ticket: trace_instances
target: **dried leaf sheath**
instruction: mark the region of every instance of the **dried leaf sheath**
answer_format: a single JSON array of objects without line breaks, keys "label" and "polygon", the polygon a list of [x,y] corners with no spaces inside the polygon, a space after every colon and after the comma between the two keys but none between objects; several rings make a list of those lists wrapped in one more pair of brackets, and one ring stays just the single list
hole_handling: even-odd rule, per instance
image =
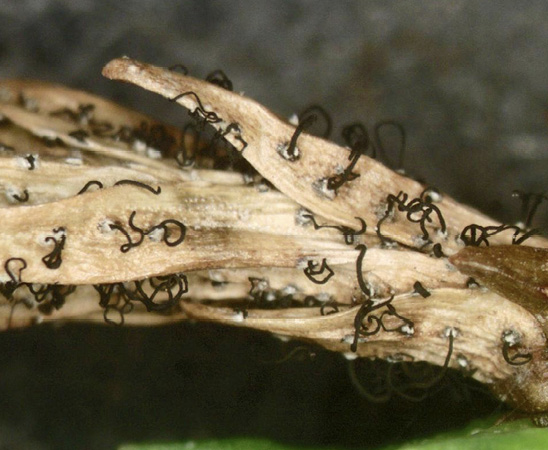
[{"label": "dried leaf sheath", "polygon": [[[123,127],[139,129],[144,124],[149,128],[160,125],[174,140],[166,146],[166,156],[173,156],[176,149],[183,137],[181,132],[178,128],[161,123],[147,116],[90,93],[68,88],[64,86],[40,81],[20,80],[2,80],[0,88],[0,102],[3,107],[18,106],[21,114],[28,113],[36,113],[49,118],[46,122],[62,123],[72,131],[83,129],[89,131],[94,129],[104,136]],[[24,128],[36,127],[33,120],[23,116],[21,123]],[[58,131],[52,133],[48,131],[52,127],[46,124],[43,131],[57,137]],[[15,117],[10,119],[16,121]]]},{"label": "dried leaf sheath", "polygon": [[492,247],[467,247],[449,259],[463,273],[472,276],[490,289],[514,301],[536,315],[544,316],[548,310],[548,249],[536,248],[521,246],[513,246],[508,247],[496,246]]},{"label": "dried leaf sheath", "polygon": [[[396,195],[400,191],[406,192],[412,198],[418,196],[425,189],[419,183],[393,172],[378,162],[366,156],[362,156],[354,168],[360,177],[344,185],[333,198],[319,193],[315,187],[318,181],[337,173],[337,169],[347,162],[348,150],[322,139],[304,133],[300,136],[298,144],[301,156],[297,161],[288,161],[279,156],[276,150],[279,145],[289,142],[295,130],[293,126],[282,121],[262,106],[250,99],[197,79],[127,58],[112,60],[103,70],[103,74],[109,78],[132,83],[170,99],[187,92],[193,92],[199,97],[206,110],[214,111],[223,121],[211,125],[225,129],[231,122],[239,125],[241,136],[247,144],[242,154],[258,171],[281,191],[302,205],[332,222],[351,227],[357,227],[355,217],[361,217],[370,225],[369,232],[374,233],[372,225],[377,223],[379,206],[385,203],[388,194]],[[484,225],[498,225],[489,218],[444,196],[439,204],[449,228],[449,236],[442,240],[445,249],[458,249],[455,237],[467,224],[478,222]],[[401,243],[413,246],[418,232],[405,220],[386,224],[383,233]],[[194,95],[188,95],[176,101],[193,112],[199,106]],[[238,150],[244,146],[230,132],[226,137]],[[494,238],[495,243],[510,243],[503,238]],[[432,230],[439,224],[433,224]]]},{"label": "dried leaf sheath", "polygon": [[[235,188],[222,194],[219,189],[203,187],[189,189],[183,184],[174,187],[163,183],[161,195],[156,196],[133,186],[116,186],[49,204],[7,209],[3,215],[6,224],[2,227],[0,258],[4,261],[13,256],[24,258],[29,264],[21,280],[42,283],[81,284],[102,283],[143,278],[182,271],[222,267],[296,266],[302,258],[322,255],[344,263],[354,260],[353,251],[340,242],[313,236],[304,236],[293,223],[294,206],[284,213],[284,199],[275,193],[262,195],[249,188]],[[119,249],[127,241],[123,234],[112,229],[104,229],[101,224],[118,222],[127,227],[133,239],[139,239],[127,224],[132,211],[136,211],[134,224],[145,230],[166,219],[176,219],[185,224],[188,230],[183,244],[173,248],[146,238],[142,245],[123,253]],[[43,240],[53,229],[61,225],[67,229],[67,241],[64,253],[65,263],[57,271],[48,270],[39,259],[49,251]],[[277,210],[264,211],[265,199],[276,201]],[[246,200],[239,210],[234,207],[234,196]],[[31,216],[38,225],[29,230],[25,225]],[[277,233],[269,233],[269,229],[276,229]]]},{"label": "dried leaf sheath", "polygon": [[[27,263],[25,269],[15,273],[25,284],[0,306],[3,327],[26,326],[36,322],[62,319],[103,321],[105,312],[98,305],[98,294],[89,284],[114,283],[118,286],[107,307],[116,315],[125,282],[184,272],[190,288],[167,313],[146,312],[145,304],[133,302],[133,312],[120,316],[129,324],[147,325],[192,318],[255,328],[290,337],[313,341],[337,352],[348,353],[355,340],[356,356],[388,358],[404,354],[410,358],[444,365],[451,332],[454,357],[448,366],[459,367],[467,360],[476,379],[489,384],[503,397],[504,389],[511,388],[510,400],[527,410],[548,410],[548,395],[544,390],[545,336],[542,325],[529,311],[490,291],[467,288],[468,276],[456,270],[445,257],[433,254],[433,243],[440,243],[445,255],[455,254],[464,245],[458,236],[466,224],[498,225],[493,221],[444,195],[437,204],[447,224],[447,234],[436,219],[426,223],[431,242],[422,247],[420,227],[396,207],[382,225],[382,235],[404,245],[383,247],[374,229],[386,210],[387,196],[405,192],[411,199],[419,196],[425,187],[362,155],[354,169],[360,176],[331,193],[318,182],[338,173],[348,160],[348,150],[304,133],[296,141],[301,158],[289,162],[276,150],[290,142],[295,129],[249,99],[201,81],[127,59],[111,61],[104,71],[109,77],[132,82],[171,98],[193,91],[177,100],[193,112],[199,105],[223,120],[214,124],[237,149],[245,148],[242,155],[281,192],[250,186],[240,173],[212,170],[179,170],[171,156],[187,137],[173,132],[173,139],[152,139],[150,119],[125,113],[84,93],[71,102],[65,89],[10,82],[3,88],[11,93],[9,101],[0,105],[0,142],[13,148],[3,151],[0,160],[0,194],[4,194],[0,232],[0,262],[19,257]],[[60,309],[46,312],[28,294],[34,283],[76,287]],[[384,329],[370,335],[356,333],[356,319],[367,301],[363,285],[377,302],[394,296],[389,308],[365,314],[357,329],[368,330],[380,316]],[[316,223],[359,228],[359,217],[367,222],[367,234],[355,236],[350,246],[340,231],[332,228],[314,229],[310,220],[303,221],[302,206],[313,212]],[[163,232],[176,239],[177,228],[154,229],[165,220],[175,220],[185,226],[185,238],[175,246],[165,244]],[[304,269],[319,268],[323,260],[335,274],[324,284],[311,281]],[[511,365],[505,360],[520,352],[531,356],[528,365]],[[81,103],[95,104],[94,114],[84,119],[70,111],[86,112]],[[492,243],[510,243],[512,233],[492,236]],[[500,340],[509,330],[521,338],[510,345]],[[97,123],[112,121],[109,133],[98,132]],[[146,184],[150,189],[135,185],[115,185],[124,179]],[[89,180],[99,181],[84,194],[76,195]],[[547,248],[545,239],[532,238],[528,243]],[[333,314],[321,315],[319,305],[331,305]],[[424,299],[415,286],[418,281],[430,296]],[[115,130],[128,125],[131,137]],[[2,281],[10,283],[10,274],[5,270]],[[360,246],[368,248],[359,262]],[[30,169],[32,153],[39,157]],[[131,135],[138,121],[140,133]],[[159,301],[170,294],[162,291]],[[19,201],[27,191],[28,200]]]}]

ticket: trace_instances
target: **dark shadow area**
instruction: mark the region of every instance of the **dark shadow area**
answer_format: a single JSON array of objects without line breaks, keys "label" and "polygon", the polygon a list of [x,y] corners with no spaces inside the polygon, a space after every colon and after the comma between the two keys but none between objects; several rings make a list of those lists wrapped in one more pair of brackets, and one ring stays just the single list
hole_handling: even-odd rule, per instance
[{"label": "dark shadow area", "polygon": [[[475,418],[489,414],[501,406],[476,383],[451,374],[451,382],[423,402],[413,403],[397,398],[383,404],[369,403],[360,397],[348,377],[346,360],[339,355],[312,347],[313,357],[306,351],[296,351],[293,358],[277,363],[302,343],[285,343],[266,334],[214,325],[187,323],[150,329],[101,327],[83,325],[41,326],[24,331],[12,331],[0,334],[0,430],[7,435],[0,440],[14,444],[8,448],[111,449],[124,442],[167,441],[238,436],[254,436],[297,445],[375,448],[382,444],[400,441],[458,428]],[[11,442],[9,435],[19,437]]]}]

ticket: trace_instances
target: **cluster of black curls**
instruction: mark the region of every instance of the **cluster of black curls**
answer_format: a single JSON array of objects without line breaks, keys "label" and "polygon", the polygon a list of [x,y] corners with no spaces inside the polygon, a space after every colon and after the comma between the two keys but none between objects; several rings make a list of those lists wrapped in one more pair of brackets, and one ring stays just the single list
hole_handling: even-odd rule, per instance
[{"label": "cluster of black curls", "polygon": [[[362,294],[361,305],[355,316],[354,323],[355,333],[350,347],[351,351],[356,352],[359,339],[374,335],[381,331],[390,332],[398,332],[410,337],[414,332],[414,323],[409,319],[399,314],[392,303],[393,295],[386,300],[373,298],[373,293],[371,288],[365,280],[363,274],[363,263],[367,250],[367,245],[359,244],[354,248],[359,251],[356,261],[356,278]],[[364,220],[360,218],[356,218],[360,223],[360,230],[355,230],[346,226],[330,225],[319,225],[312,214],[306,212],[299,217],[303,223],[311,222],[316,230],[324,228],[331,228],[340,231],[344,237],[346,245],[353,245],[357,236],[365,234],[367,226]],[[327,263],[324,257],[320,264],[312,260],[308,261],[304,273],[310,281],[316,284],[325,284],[335,275],[334,271]],[[339,306],[334,300],[321,304],[321,315],[334,314],[339,311]],[[418,281],[414,287],[417,292],[424,297],[431,295]],[[387,317],[397,318],[400,323],[396,326],[389,327],[382,321]],[[318,306],[318,301],[312,297],[307,297],[305,304],[309,306]],[[372,315],[373,311],[383,310],[380,315]]]},{"label": "cluster of black curls", "polygon": [[[104,310],[104,321],[113,324],[123,324],[125,314],[131,311],[135,302],[143,304],[148,311],[164,312],[172,309],[189,289],[185,274],[175,274],[123,283],[93,285],[99,296],[99,304]],[[138,127],[122,126],[116,127],[109,122],[95,118],[95,104],[82,104],[75,110],[64,108],[53,111],[49,115],[72,123],[78,127],[68,135],[81,142],[92,136],[123,142],[133,147],[140,144],[160,151],[163,156],[169,154],[176,144],[176,138],[162,125],[142,121]],[[76,286],[53,284],[34,284],[21,281],[21,273],[27,266],[27,260],[13,256],[5,262],[4,267],[9,280],[0,284],[0,294],[10,301],[14,301],[14,294],[18,289],[26,288],[41,312],[47,314],[63,306],[66,298],[75,291]],[[132,211],[127,222],[127,227],[120,222],[109,223],[110,230],[121,232],[128,241],[119,248],[123,254],[142,244],[146,235],[152,240],[160,240],[169,247],[174,247],[184,242],[187,227],[180,221],[173,218],[167,219],[147,229],[135,225],[136,211]],[[187,95],[193,97],[198,106],[190,115],[195,121],[183,129],[185,137],[188,133],[194,133],[193,151],[189,152],[184,139],[180,144],[176,159],[182,167],[191,166],[201,140],[200,131],[208,124],[217,124],[222,120],[215,112],[206,110],[197,94],[193,92],[187,92],[174,97],[172,102]],[[51,236],[45,237],[45,243],[54,245],[51,251],[41,259],[50,270],[59,269],[63,261],[62,254],[67,238],[65,227],[56,227]],[[240,152],[247,144],[241,136],[238,123],[231,123],[222,131],[216,132],[210,140],[210,148],[218,147],[218,142],[230,134],[242,144]],[[232,83],[221,70],[217,70],[207,76],[206,81],[232,91]],[[131,185],[157,195],[161,194],[161,186],[153,187],[137,180],[120,180],[113,185]],[[81,195],[93,188],[101,189],[105,186],[100,180],[90,180],[76,195]],[[37,167],[35,155],[25,155],[27,170],[33,170]],[[25,189],[21,195],[13,194],[14,200],[22,203],[28,201],[29,193]],[[45,138],[47,146],[66,146],[62,140]],[[22,95],[19,102],[26,108],[34,107]],[[4,146],[3,150],[15,150],[11,147]],[[235,166],[232,161],[228,165]],[[158,301],[159,296],[164,300]]]},{"label": "cluster of black curls", "polygon": [[393,215],[395,209],[406,214],[406,218],[409,222],[418,224],[422,233],[421,238],[425,246],[431,243],[430,236],[427,226],[432,226],[433,223],[437,223],[440,233],[445,234],[447,231],[446,223],[440,210],[434,203],[431,198],[427,195],[431,188],[427,188],[416,198],[410,199],[407,193],[400,191],[396,196],[389,194],[387,198],[387,207],[384,216],[378,221],[376,230],[382,245],[387,245],[394,242],[382,234],[382,225],[387,219]]},{"label": "cluster of black curls", "polygon": [[[363,278],[363,260],[366,254],[367,248],[364,244],[359,244],[355,249],[360,251],[356,261],[356,273],[358,284],[364,297],[364,299],[356,314],[354,321],[354,336],[350,347],[353,352],[357,352],[357,347],[360,337],[367,337],[377,334],[381,329],[386,332],[398,332],[406,336],[412,336],[414,332],[414,323],[409,319],[399,314],[391,303],[394,297],[392,296],[385,300],[379,299],[373,299],[371,289]],[[386,327],[382,320],[386,317],[395,317],[401,322],[398,326],[390,328]],[[371,314],[371,313],[382,308],[386,308],[379,317]],[[375,322],[375,327],[371,328],[372,323]],[[367,318],[367,324],[363,323]]]},{"label": "cluster of black curls", "polygon": [[512,245],[519,245],[531,237],[540,233],[539,229],[524,230],[520,227],[516,225],[512,225],[484,226],[476,224],[470,224],[464,228],[460,234],[460,237],[466,246],[481,246],[482,244],[489,247],[489,239],[490,237],[504,232],[510,230],[514,232],[512,236]]},{"label": "cluster of black curls", "polygon": [[[180,168],[185,169],[189,169],[195,167],[205,167],[217,170],[225,170],[234,171],[245,175],[256,176],[257,172],[251,165],[242,155],[241,151],[247,147],[247,142],[242,138],[240,127],[237,123],[231,123],[223,130],[216,130],[212,127],[206,126],[207,122],[203,121],[198,122],[192,121],[183,126],[183,134],[185,137],[178,149],[175,157],[176,161]],[[235,140],[240,143],[238,151],[226,138],[229,135],[233,136]]]},{"label": "cluster of black curls", "polygon": [[[192,121],[183,127],[183,139],[177,152],[176,160],[181,168],[189,168],[195,166],[198,154],[202,160],[209,157],[214,169],[225,170],[234,170],[242,173],[255,174],[256,172],[248,162],[243,158],[241,154],[248,144],[243,138],[239,123],[231,122],[217,130],[213,130],[209,125],[219,124],[224,121],[216,112],[207,109],[196,92],[192,91],[186,91],[175,96],[169,100],[175,102],[184,97],[190,97],[197,107],[188,111]],[[233,91],[233,83],[222,70],[215,70],[206,76],[205,81],[229,91]],[[178,64],[168,68],[172,71],[179,70],[187,76],[189,72],[185,66]],[[238,150],[227,141],[228,135],[238,142]]]},{"label": "cluster of black curls", "polygon": [[[355,247],[359,252],[356,262],[356,276],[363,298],[354,321],[355,332],[351,350],[356,353],[359,338],[374,335],[382,330],[388,332],[399,332],[406,335],[413,335],[414,325],[412,321],[400,315],[392,304],[393,296],[386,300],[374,299],[371,289],[363,277],[363,261],[368,248],[362,243]],[[392,121],[384,121],[375,125],[373,142],[370,137],[364,124],[356,123],[344,127],[342,134],[343,140],[350,150],[349,164],[342,172],[327,179],[327,188],[335,192],[346,183],[360,176],[353,171],[360,157],[370,152],[371,157],[375,158],[380,154],[384,159],[388,159],[380,132],[386,127],[393,127],[400,133],[400,145],[398,163],[400,170],[403,164],[403,157],[405,146],[405,131],[401,125]],[[325,125],[324,129],[317,134],[324,138],[329,138],[332,128],[332,121],[328,113],[321,107],[314,105],[299,114],[299,123],[289,143],[279,148],[279,152],[286,160],[293,161],[299,159],[300,154],[297,148],[297,140],[301,133],[315,124],[320,116]],[[424,224],[433,220],[429,216],[434,212],[438,214],[441,227],[445,232],[445,224],[438,208],[425,195],[406,204],[407,195],[402,193],[396,197],[389,196],[389,206],[386,217],[390,214],[395,204],[408,212],[409,219],[420,224],[426,236],[428,235]],[[347,245],[354,245],[357,236],[365,234],[367,226],[362,218],[356,218],[360,223],[360,227],[357,231],[349,227],[337,225],[319,224],[311,213],[305,211],[298,219],[304,224],[311,222],[315,229],[332,228],[341,232]],[[304,273],[310,281],[316,284],[325,284],[336,274],[324,258],[319,262],[308,260]],[[339,312],[339,305],[334,301],[322,302],[309,295],[305,300],[305,306],[321,306],[321,314],[325,315]],[[417,281],[414,289],[425,298],[431,294]],[[397,318],[400,322],[397,326],[389,327],[382,321],[387,317]],[[372,315],[373,311],[383,309],[380,315]],[[421,217],[417,219],[417,213],[421,213]],[[385,242],[387,238],[382,237],[381,241]],[[382,236],[379,228],[378,234]]]},{"label": "cluster of black curls", "polygon": [[[397,244],[382,233],[382,224],[392,216],[396,210],[403,213],[409,222],[417,224],[421,232],[421,246],[412,250],[423,251],[430,246],[433,256],[438,258],[445,257],[441,244],[432,242],[431,235],[433,228],[442,235],[447,235],[447,226],[441,210],[434,204],[441,198],[436,188],[427,188],[416,198],[411,198],[404,192],[387,196],[387,206],[384,214],[377,223],[376,231],[382,245]],[[410,336],[414,333],[414,323],[398,313],[392,303],[393,297],[386,299],[373,299],[370,287],[363,278],[362,264],[367,248],[361,243],[355,248],[360,252],[356,262],[357,281],[364,296],[354,320],[354,334],[350,349],[356,353],[359,340],[381,332],[397,332]],[[380,129],[386,125],[394,126],[401,133],[399,167],[402,168],[405,143],[405,133],[402,127],[393,121],[376,124],[374,131],[374,142],[370,141],[366,128],[361,124],[352,124],[343,129],[343,138],[350,150],[348,166],[339,173],[327,179],[327,188],[335,192],[346,183],[358,178],[359,174],[353,172],[359,158],[369,151],[374,159],[379,152],[386,157],[380,136]],[[383,394],[374,398],[384,401],[394,393],[410,400],[422,400],[426,394],[426,390],[443,378],[450,362],[455,334],[451,333],[447,336],[450,342],[446,360],[439,373],[427,382],[405,383],[393,380],[409,374],[408,363],[390,366],[388,376],[384,378],[388,386]],[[484,227],[474,223],[463,229],[459,236],[466,245],[489,245],[489,237],[508,230],[513,231],[512,243],[518,245],[540,231],[535,229],[527,231],[517,226],[502,225]],[[321,115],[327,127],[321,136],[327,138],[331,131],[332,121],[322,108],[313,106],[299,116],[299,123],[289,143],[279,147],[278,152],[286,159],[293,162],[301,157],[296,141],[301,133],[313,125]],[[324,258],[319,262],[309,260],[304,272],[310,281],[316,284],[325,284],[336,274]],[[522,214],[525,227],[530,227],[534,214],[542,200],[548,199],[545,194],[525,194],[517,190],[514,195],[522,200]],[[366,222],[359,218],[362,224],[359,232],[347,227],[331,225],[319,225],[312,214],[306,213],[299,216],[300,222],[311,221],[315,229],[328,228],[338,229],[344,236],[347,245],[353,244],[356,236],[365,233]],[[503,339],[502,355],[509,365],[524,365],[533,358],[530,354],[512,350],[514,345]],[[339,305],[332,300],[321,305],[321,315],[339,313]],[[418,280],[414,285],[415,292],[424,298],[430,297],[430,293]],[[313,297],[307,297],[305,303],[310,306],[317,306],[321,303]],[[398,319],[395,325],[387,326],[383,320],[389,317]],[[378,314],[372,314],[377,310],[383,310]],[[410,395],[406,390],[416,392]],[[403,371],[395,371],[401,367]],[[419,396],[416,391],[421,391]]]},{"label": "cluster of black curls", "polygon": [[490,246],[489,238],[508,231],[512,231],[512,245],[519,245],[533,236],[543,234],[540,228],[531,228],[535,214],[539,206],[544,200],[548,200],[548,196],[543,193],[524,192],[519,190],[515,190],[512,195],[521,201],[521,212],[522,224],[518,225],[508,225],[504,224],[496,226],[483,226],[476,224],[471,224],[467,226],[461,231],[460,237],[466,246]]},{"label": "cluster of black curls", "polygon": [[[76,290],[76,286],[70,285],[48,284],[37,284],[22,282],[21,277],[22,271],[27,268],[27,260],[17,257],[12,257],[5,261],[4,265],[4,269],[10,279],[6,282],[0,284],[0,294],[5,297],[8,301],[12,301],[12,311],[18,303],[23,303],[28,307],[32,307],[34,303],[38,305],[38,310],[42,313],[48,315],[54,310],[59,310],[65,303],[65,299]],[[14,301],[14,293],[21,288],[26,288],[28,292],[34,301],[29,303],[29,299],[25,299]],[[11,315],[9,321],[11,324]]]},{"label": "cluster of black curls", "polygon": [[[188,282],[186,276],[182,273],[122,283],[92,285],[99,294],[99,304],[104,310],[104,321],[110,324],[122,325],[124,321],[124,315],[132,311],[134,302],[140,302],[148,311],[165,312],[174,308],[179,302],[183,294],[188,293]],[[28,307],[32,307],[36,303],[40,312],[46,315],[50,314],[55,310],[59,310],[65,303],[66,298],[76,290],[76,286],[72,285],[26,283],[21,281],[21,273],[27,266],[27,262],[22,258],[10,258],[4,263],[4,268],[10,280],[0,284],[0,292],[7,300],[12,302],[12,312],[17,304],[22,303]],[[23,295],[20,300],[14,301],[14,295],[17,290],[25,287],[27,295]],[[29,302],[28,295],[32,296],[33,302]],[[117,317],[113,318],[113,312],[117,312]],[[161,296],[164,300],[156,301]]]},{"label": "cluster of black curls", "polygon": [[[133,309],[133,302],[140,302],[150,311],[165,311],[177,304],[182,295],[188,291],[188,283],[184,274],[177,274],[164,277],[160,277],[137,281],[94,286],[100,296],[100,306],[104,308],[104,318],[107,323],[124,323],[124,314]],[[65,304],[66,298],[76,290],[76,286],[72,285],[27,283],[21,280],[21,273],[29,266],[25,258],[13,257],[5,261],[4,269],[10,280],[0,284],[0,294],[12,303],[12,312],[17,304],[22,303],[29,307],[37,303],[39,312],[47,315],[60,308]],[[122,232],[128,241],[119,248],[124,253],[141,244],[146,236],[152,239],[161,240],[170,248],[183,243],[186,233],[186,225],[175,219],[167,219],[145,230],[135,225],[133,221],[137,211],[133,211],[128,220],[128,224],[131,230],[140,236],[135,241],[120,223],[110,224],[110,229]],[[45,244],[53,244],[53,249],[41,259],[48,269],[55,270],[60,268],[63,262],[62,257],[67,238],[67,229],[61,226],[52,230],[52,234],[43,239]],[[155,195],[161,194],[161,187],[153,187],[137,180],[124,180],[117,181],[114,186],[128,185],[143,189]],[[104,187],[100,181],[90,180],[76,195],[85,194],[93,185],[100,189]],[[20,288],[26,288],[26,295],[22,295],[20,300],[14,301],[14,293]],[[158,303],[154,299],[161,294],[168,299]],[[111,318],[113,311],[117,311],[120,317],[118,321]],[[145,289],[145,283],[149,283],[149,289]],[[115,299],[114,304],[110,299]]]},{"label": "cluster of black curls", "polygon": [[[105,322],[116,325],[123,325],[125,315],[133,310],[133,304],[137,302],[142,304],[146,307],[147,311],[163,312],[172,311],[178,304],[184,294],[188,292],[188,282],[187,278],[184,274],[180,273],[123,283],[103,284],[92,285],[99,294],[100,299],[99,305],[104,308],[104,318]],[[166,299],[160,301],[155,301],[160,295]],[[113,318],[113,314],[117,316]]]},{"label": "cluster of black curls", "polygon": [[[199,162],[210,161],[212,168],[256,175],[255,171],[240,154],[248,147],[237,122],[226,123],[220,115],[206,107],[196,92],[187,90],[170,99],[174,102],[188,96],[197,107],[189,111],[192,122],[184,125],[181,143],[162,125],[143,122],[137,127],[119,126],[96,118],[94,104],[81,104],[76,111],[66,108],[50,112],[51,116],[69,121],[79,128],[69,133],[70,137],[84,143],[91,135],[123,142],[133,147],[140,144],[159,151],[164,156],[175,152],[175,160],[182,169],[194,167]],[[92,285],[98,294],[105,322],[121,326],[136,303],[142,304],[147,311],[166,312],[176,308],[183,295],[188,292],[188,280],[184,274],[174,274],[127,282]],[[361,176],[354,170],[362,154],[381,159],[392,168],[403,171],[406,137],[405,128],[395,121],[381,121],[374,125],[372,138],[363,123],[352,123],[342,129],[342,139],[349,150],[348,163],[335,174],[326,178],[326,188],[336,194],[339,189]],[[356,364],[366,364],[362,359],[350,363],[351,376],[364,396],[373,401],[386,401],[394,394],[414,402],[424,399],[430,389],[445,377],[453,352],[453,344],[459,330],[448,328],[443,335],[450,343],[442,368],[414,362],[408,355],[394,356],[381,380],[369,380],[372,391],[366,391],[357,379]],[[374,290],[364,278],[362,267],[368,246],[360,242],[354,247],[358,254],[356,260],[356,278],[362,297],[353,300],[355,306],[359,305],[354,320],[354,333],[351,337],[350,350],[357,353],[359,342],[381,332],[395,332],[411,338],[414,333],[414,322],[398,312],[392,302],[395,296],[376,298]],[[382,233],[383,225],[398,211],[419,228],[423,245],[412,250],[422,251],[431,244],[434,257],[445,257],[440,244],[433,244],[431,233],[433,228],[443,235],[448,231],[441,210],[436,206],[437,190],[428,187],[415,199],[402,191],[387,196],[385,214],[377,221],[376,232],[382,246],[397,244]],[[13,257],[4,262],[4,268],[10,280],[0,284],[0,293],[11,302],[17,289],[26,288],[42,313],[48,314],[64,305],[66,299],[77,287],[70,285],[24,283],[20,275],[28,263],[23,258]],[[186,235],[186,225],[172,217],[146,229],[136,225],[137,211],[133,210],[127,219],[127,225],[119,221],[108,224],[110,230],[121,233],[128,241],[120,246],[120,252],[126,253],[142,244],[146,236],[152,240],[160,240],[171,248],[183,243]],[[297,142],[305,130],[326,139],[332,134],[333,120],[321,106],[313,105],[298,115],[298,124],[289,141],[279,145],[277,152],[290,163],[302,157]],[[249,307],[261,309],[282,309],[303,305],[296,301],[293,289],[271,290],[267,279],[249,277],[250,289],[242,312],[245,319]],[[509,230],[514,232],[512,243],[518,245],[539,232],[535,229],[527,231],[516,225],[484,226],[469,224],[459,235],[465,245],[489,246],[489,237]],[[61,226],[52,230],[52,235],[45,238],[45,243],[52,246],[51,250],[41,260],[48,269],[55,270],[60,268],[67,237],[67,230]],[[502,350],[505,361],[512,365],[526,364],[532,359],[531,355],[515,350],[521,340],[513,330],[506,330],[502,337]],[[304,213],[301,219],[313,225],[314,229],[331,228],[342,233],[346,245],[355,245],[358,236],[366,234],[367,224],[358,216],[359,229],[339,225],[319,224],[311,213]],[[323,257],[320,261],[308,260],[303,274],[313,283],[320,285],[327,284],[336,273]],[[529,194],[517,191],[513,194],[522,200],[522,214],[525,227],[529,228],[539,204],[548,198],[545,194]],[[332,299],[326,302],[308,295],[304,300],[305,306],[320,307],[321,315],[338,314],[340,305]],[[222,70],[215,70],[204,79],[222,89],[233,91],[233,83]],[[388,155],[383,134],[389,128],[398,134],[398,156],[394,162]],[[162,189],[135,180],[120,180],[114,185],[132,185],[158,196]],[[83,194],[93,187],[101,189],[105,186],[99,180],[90,180],[76,195]],[[431,294],[418,280],[413,287],[415,292],[425,299]],[[28,171],[37,168],[36,156],[25,155]],[[20,203],[28,201],[29,194],[26,189],[20,194],[11,195]],[[61,139],[47,140],[47,145],[65,145]],[[178,65],[170,68],[188,74],[186,67]],[[325,125],[318,131],[318,122]]]},{"label": "cluster of black curls", "polygon": [[[100,138],[107,138],[126,143],[130,146],[134,146],[140,143],[149,148],[155,149],[159,151],[164,155],[168,154],[176,143],[175,139],[165,126],[158,124],[151,124],[143,121],[136,127],[131,127],[126,125],[122,125],[116,128],[111,122],[95,119],[95,105],[91,104],[83,104],[75,111],[68,108],[64,108],[50,112],[50,116],[61,118],[71,122],[78,126],[87,128],[79,128],[69,133],[69,136],[83,143],[91,135]],[[50,144],[59,144],[57,141]]]}]

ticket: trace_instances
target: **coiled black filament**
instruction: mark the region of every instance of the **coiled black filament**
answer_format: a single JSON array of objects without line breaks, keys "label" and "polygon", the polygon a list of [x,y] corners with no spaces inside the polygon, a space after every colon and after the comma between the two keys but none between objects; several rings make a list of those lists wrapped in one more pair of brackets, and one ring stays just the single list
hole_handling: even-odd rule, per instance
[{"label": "coiled black filament", "polygon": [[114,186],[125,185],[130,185],[145,189],[146,190],[154,194],[155,195],[159,195],[161,192],[161,187],[159,186],[155,189],[151,186],[142,182],[134,180],[125,179],[117,181],[114,185]]},{"label": "coiled black filament", "polygon": [[197,105],[193,111],[189,111],[190,116],[197,120],[199,122],[213,124],[221,122],[222,120],[215,112],[206,110],[202,103],[200,98],[195,92],[191,91],[186,91],[188,92],[181,93],[170,99],[170,101],[175,102],[180,99],[186,96],[193,97]]},{"label": "coiled black filament", "polygon": [[320,266],[317,262],[310,260],[307,262],[307,266],[304,270],[304,274],[306,275],[309,280],[316,284],[322,285],[327,283],[334,274],[334,272],[329,266],[326,261],[326,258],[323,258]]},{"label": "coiled black filament", "polygon": [[45,264],[48,269],[57,269],[61,266],[62,262],[62,252],[64,248],[66,240],[66,229],[63,227],[59,227],[52,230],[55,235],[59,234],[59,239],[55,236],[49,236],[45,238],[45,242],[53,242],[54,246],[53,250],[48,254],[42,258],[43,263]]},{"label": "coiled black filament", "polygon": [[306,213],[301,215],[301,219],[312,221],[315,231],[324,228],[328,228],[335,229],[339,231],[344,235],[345,239],[345,243],[348,245],[354,245],[355,236],[362,235],[366,233],[367,227],[366,222],[362,218],[356,217],[354,218],[360,221],[360,229],[356,231],[350,227],[338,225],[320,225],[316,222],[315,218],[312,214]]},{"label": "coiled black filament", "polygon": [[430,201],[418,197],[410,200],[408,195],[401,190],[396,197],[390,193],[387,197],[387,208],[384,215],[377,224],[377,234],[383,245],[385,245],[391,240],[382,235],[381,230],[382,223],[389,217],[390,217],[396,206],[398,211],[406,213],[406,218],[410,223],[418,223],[423,234],[421,239],[428,242],[430,235],[426,226],[434,222],[433,215],[439,224],[440,232],[445,234],[447,230],[446,224],[443,216],[439,208]]},{"label": "coiled black filament", "polygon": [[218,86],[224,89],[229,91],[233,91],[233,83],[228,77],[222,70],[219,69],[212,72],[206,76],[205,81]]},{"label": "coiled black filament", "polygon": [[480,246],[483,244],[489,247],[489,238],[493,236],[508,230],[513,230],[512,243],[514,245],[519,245],[531,237],[540,233],[539,229],[532,229],[526,232],[519,227],[514,225],[484,226],[476,224],[470,224],[464,228],[460,234],[460,237],[466,246]]}]

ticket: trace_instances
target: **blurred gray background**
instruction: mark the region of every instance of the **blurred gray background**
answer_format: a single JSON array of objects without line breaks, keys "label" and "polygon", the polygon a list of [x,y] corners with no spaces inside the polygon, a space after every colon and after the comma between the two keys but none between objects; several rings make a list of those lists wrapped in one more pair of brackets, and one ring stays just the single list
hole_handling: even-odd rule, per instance
[{"label": "blurred gray background", "polygon": [[[159,65],[185,64],[197,78],[220,68],[232,79],[235,88],[286,117],[312,104],[321,104],[335,120],[335,139],[343,125],[359,120],[370,127],[377,121],[391,118],[404,124],[408,136],[407,171],[446,192],[505,221],[519,220],[520,203],[511,197],[512,190],[548,192],[548,26],[548,4],[545,0],[449,1],[214,1],[0,0],[0,78],[33,78],[58,82],[100,94],[177,125],[187,121],[186,113],[168,102],[136,88],[102,79],[101,67],[112,58],[125,55]],[[382,406],[364,404],[349,385],[342,359],[325,353],[315,362],[297,361],[273,368],[260,362],[288,351],[282,344],[263,335],[201,325],[142,330],[83,327],[46,327],[0,335],[0,448],[114,448],[120,441],[251,435],[304,444],[374,445],[454,426],[494,407],[485,397],[449,394],[422,405],[402,406],[401,401]],[[535,226],[548,225],[548,204],[541,205]]]},{"label": "blurred gray background", "polygon": [[[335,118],[335,136],[343,125],[359,120],[370,126],[382,119],[396,119],[406,126],[409,144],[404,168],[452,195],[508,222],[519,219],[519,201],[510,197],[513,189],[537,192],[547,191],[548,147],[548,4],[542,0],[533,0],[519,4],[510,0],[482,1],[455,0],[430,2],[412,1],[186,1],[26,0],[11,2],[4,0],[0,5],[0,76],[36,78],[59,82],[100,94],[179,125],[187,119],[184,111],[138,89],[102,79],[101,68],[111,58],[126,55],[159,65],[185,64],[195,76],[202,77],[219,67],[227,73],[238,89],[285,117],[314,103],[324,106]],[[548,206],[540,207],[537,225],[548,224]]]}]

